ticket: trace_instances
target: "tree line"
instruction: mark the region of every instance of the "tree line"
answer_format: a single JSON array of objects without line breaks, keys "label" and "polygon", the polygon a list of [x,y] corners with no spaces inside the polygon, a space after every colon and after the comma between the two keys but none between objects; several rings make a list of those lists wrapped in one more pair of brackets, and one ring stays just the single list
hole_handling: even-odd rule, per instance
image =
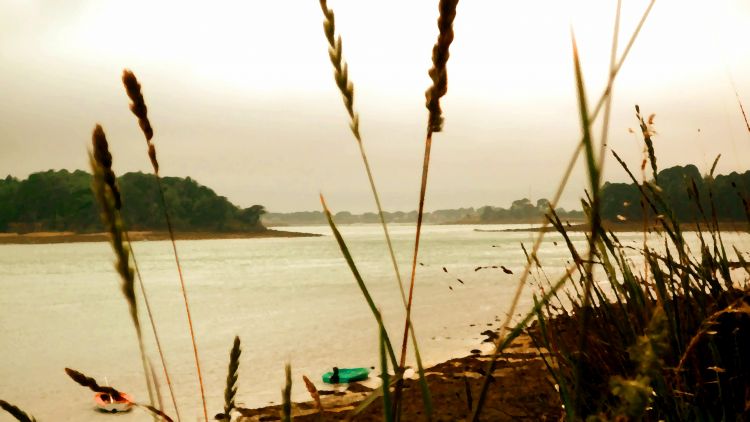
[{"label": "tree line", "polygon": [[[704,216],[711,220],[715,214],[717,220],[737,222],[750,218],[748,203],[750,196],[750,170],[743,173],[732,172],[726,175],[719,175],[714,177],[710,175],[702,176],[695,165],[669,167],[659,172],[650,182],[657,186],[667,206],[678,221],[685,223],[702,221]],[[644,213],[652,219],[656,217],[650,210],[649,204],[640,202],[642,197],[639,185],[635,183],[604,183],[601,193],[601,212],[602,218],[613,221],[642,221]],[[646,197],[653,200],[654,195],[646,188]]]},{"label": "tree line", "polygon": [[[98,215],[99,211],[91,190],[92,175],[84,171],[51,170],[32,174],[24,181],[10,176],[0,180],[0,232],[69,231],[80,233],[97,232],[103,230]],[[243,209],[190,178],[162,177],[162,184],[173,227],[180,231],[212,231],[225,232],[266,230],[260,221],[260,216],[266,211],[262,205],[255,205]],[[123,200],[122,215],[128,230],[160,231],[167,229],[161,205],[161,199],[154,175],[131,171],[117,178]]]}]

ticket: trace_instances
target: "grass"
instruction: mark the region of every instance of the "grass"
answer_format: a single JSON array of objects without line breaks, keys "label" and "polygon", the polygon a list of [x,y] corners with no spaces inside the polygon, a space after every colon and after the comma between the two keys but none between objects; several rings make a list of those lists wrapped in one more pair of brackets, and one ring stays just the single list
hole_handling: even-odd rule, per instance
[{"label": "grass", "polygon": [[[642,132],[645,154],[641,169],[642,179],[639,183],[625,162],[613,151],[613,157],[639,188],[644,215],[644,243],[639,249],[624,245],[613,232],[604,231],[600,216],[602,172],[605,161],[614,81],[653,6],[651,1],[618,60],[617,56],[621,1],[617,3],[607,86],[593,108],[589,102],[576,43],[572,35],[572,53],[581,137],[553,198],[544,226],[551,225],[563,237],[573,262],[557,279],[549,280],[537,255],[546,230],[539,231],[514,293],[507,319],[502,322],[477,395],[464,376],[461,393],[472,422],[481,420],[499,355],[515,338],[526,331],[531,335],[557,388],[567,420],[730,420],[749,416],[750,368],[743,359],[750,354],[750,278],[740,278],[735,269],[750,270],[741,251],[727,252],[713,205],[706,208],[701,198],[712,195],[709,183],[708,192],[699,192],[695,182],[684,185],[695,202],[698,250],[693,249],[661,192],[652,130],[653,116],[645,119],[636,105],[636,117]],[[381,388],[375,390],[348,415],[354,418],[374,403],[381,403],[383,421],[402,420],[405,363],[410,333],[418,368],[424,419],[441,418],[435,413],[411,317],[433,134],[443,130],[444,115],[439,101],[448,91],[447,66],[458,0],[439,0],[438,37],[432,51],[432,65],[428,72],[432,82],[425,94],[427,120],[416,229],[408,296],[405,291],[371,168],[364,147],[341,37],[336,35],[334,14],[325,0],[320,0],[334,78],[349,119],[349,125],[363,161],[406,314],[400,356],[395,351],[379,308],[374,301],[350,251],[321,194],[321,204],[332,233],[378,326]],[[151,404],[134,404],[169,422],[172,418],[154,405],[159,383],[149,365],[138,316],[134,271],[129,260],[135,261],[120,214],[123,203],[115,179],[104,129],[97,125],[92,137],[91,165],[94,172],[94,189],[115,256],[115,264],[137,337]],[[132,71],[124,70],[122,79],[134,113],[146,140],[148,156],[156,177],[177,268],[188,322],[205,421],[208,416],[203,379],[184,278],[159,175],[153,131],[140,84]],[[581,202],[587,217],[586,250],[579,250],[554,210],[576,162],[582,154],[589,185]],[[240,340],[236,336],[229,357],[223,411],[216,418],[231,422],[236,403],[241,353]],[[512,327],[508,328],[532,268],[545,275],[534,295],[534,305]],[[292,367],[287,363],[279,419],[292,421]],[[65,372],[82,387],[120,397],[120,392],[68,367]],[[177,418],[179,413],[149,305],[145,299]],[[21,422],[35,420],[16,406],[0,400],[0,407]],[[307,377],[302,378],[317,407],[319,420],[325,416],[319,393]],[[597,141],[591,128],[603,109],[602,131]],[[656,221],[660,228],[653,234],[647,221]],[[633,250],[644,261],[642,266],[633,259]],[[647,163],[651,169],[651,178],[645,177]]]}]

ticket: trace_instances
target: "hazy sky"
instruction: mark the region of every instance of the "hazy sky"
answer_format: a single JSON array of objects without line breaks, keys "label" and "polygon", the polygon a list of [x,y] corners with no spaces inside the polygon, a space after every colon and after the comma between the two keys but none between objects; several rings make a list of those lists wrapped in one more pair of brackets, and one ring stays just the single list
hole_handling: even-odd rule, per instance
[{"label": "hazy sky", "polygon": [[[120,80],[122,68],[132,68],[143,85],[163,174],[192,177],[240,205],[263,204],[271,211],[320,210],[317,196],[322,190],[334,210],[370,211],[374,208],[361,162],[332,74],[317,0],[240,0],[207,2],[142,0],[0,0],[0,173],[21,177],[48,168],[86,169],[91,130],[98,121],[108,133],[117,173],[149,169],[143,138],[131,113]],[[435,135],[426,208],[431,209],[486,205],[508,206],[514,198],[551,196],[580,136],[569,35],[571,25],[578,38],[590,102],[597,100],[606,82],[615,0],[541,1],[464,0],[459,3],[448,70],[450,90],[444,100],[445,132]],[[638,102],[646,115],[657,113],[655,146],[660,167],[693,162],[705,173],[716,155],[723,154],[718,169],[722,173],[750,168],[750,135],[744,125],[733,86],[750,112],[750,2],[743,0],[658,0],[616,83],[609,144],[635,168],[640,162],[642,142],[627,129],[637,127],[632,106]],[[431,50],[436,38],[437,0],[331,1],[356,91],[355,106],[360,112],[361,130],[386,210],[416,209],[426,118],[424,100]],[[621,51],[648,1],[624,0]],[[571,181],[563,206],[576,206],[585,182],[579,170]],[[624,172],[608,159],[605,176],[610,180],[625,180]]]}]

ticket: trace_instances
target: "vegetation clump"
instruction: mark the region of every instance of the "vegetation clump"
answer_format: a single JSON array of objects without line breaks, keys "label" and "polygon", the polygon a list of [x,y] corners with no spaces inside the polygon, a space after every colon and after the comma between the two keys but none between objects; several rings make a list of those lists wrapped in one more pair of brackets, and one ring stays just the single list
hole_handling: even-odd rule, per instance
[{"label": "vegetation clump", "polygon": [[[0,232],[67,231],[82,233],[101,231],[96,202],[91,190],[92,175],[84,171],[51,170],[31,174],[25,181],[9,177],[0,180]],[[243,209],[231,203],[227,198],[218,195],[211,189],[190,178],[162,177],[165,199],[172,213],[172,223],[178,231],[207,231],[220,232],[243,231],[262,231],[266,229],[259,220],[265,212],[263,205],[255,205]],[[167,230],[161,214],[159,193],[155,183],[155,176],[137,172],[131,172],[117,178],[122,198],[129,205],[122,211],[122,218],[129,229],[156,231]]]}]

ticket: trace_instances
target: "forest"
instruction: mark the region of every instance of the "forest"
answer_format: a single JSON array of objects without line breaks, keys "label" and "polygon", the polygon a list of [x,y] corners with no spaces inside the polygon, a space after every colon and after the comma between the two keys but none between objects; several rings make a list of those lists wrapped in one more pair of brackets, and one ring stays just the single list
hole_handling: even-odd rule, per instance
[{"label": "forest", "polygon": [[[92,175],[83,171],[50,170],[31,174],[25,181],[9,176],[0,180],[0,232],[69,231],[80,233],[98,232],[103,230],[98,214],[99,210],[91,190]],[[262,205],[255,205],[243,209],[231,203],[227,198],[218,195],[211,189],[198,183],[191,178],[163,177],[161,181],[172,224],[175,229],[182,231],[204,231],[223,232],[262,231],[266,228],[260,223],[260,216],[266,211]],[[117,179],[123,198],[122,212],[125,223],[130,230],[158,231],[167,230],[161,206],[161,196],[154,176],[138,172],[129,172]]]}]

